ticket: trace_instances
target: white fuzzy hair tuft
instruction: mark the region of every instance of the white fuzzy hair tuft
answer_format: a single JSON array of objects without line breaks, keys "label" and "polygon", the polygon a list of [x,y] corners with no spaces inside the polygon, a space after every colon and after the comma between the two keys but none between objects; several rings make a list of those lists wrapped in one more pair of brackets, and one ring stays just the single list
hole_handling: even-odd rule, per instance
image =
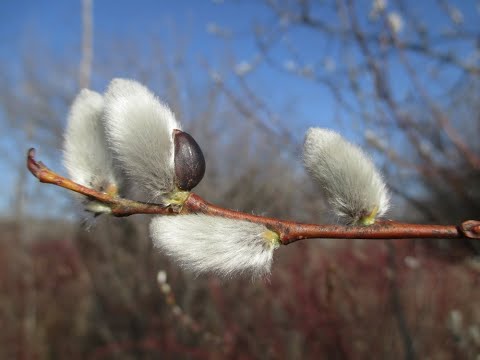
[{"label": "white fuzzy hair tuft", "polygon": [[71,107],[64,138],[64,157],[63,161],[71,179],[80,184],[94,189],[100,191],[105,191],[111,185],[118,187],[117,178],[114,169],[111,155],[108,149],[102,119],[104,103],[103,97],[98,93],[84,88],[76,97]]},{"label": "white fuzzy hair tuft", "polygon": [[237,220],[200,214],[193,214],[189,215],[167,216],[159,216],[153,219],[150,224],[150,232],[155,246],[179,262],[182,267],[195,273],[201,273],[212,272],[224,277],[228,277],[244,273],[250,274],[254,277],[262,277],[270,273],[274,249],[278,246],[278,235],[264,226],[246,221]]},{"label": "white fuzzy hair tuft", "polygon": [[307,170],[319,183],[324,192],[328,202],[334,213],[343,222],[347,224],[363,223],[367,225],[373,222],[376,216],[383,216],[389,207],[389,196],[384,180],[372,161],[358,146],[351,144],[334,131],[318,128],[310,128],[306,134],[304,146],[304,162]]},{"label": "white fuzzy hair tuft", "polygon": [[142,187],[152,199],[160,199],[174,190],[174,155],[173,130],[181,128],[168,106],[162,103],[145,87],[136,81],[124,79],[114,79],[110,84],[105,95],[105,116],[107,136],[116,157],[121,164],[127,175],[134,184]]}]

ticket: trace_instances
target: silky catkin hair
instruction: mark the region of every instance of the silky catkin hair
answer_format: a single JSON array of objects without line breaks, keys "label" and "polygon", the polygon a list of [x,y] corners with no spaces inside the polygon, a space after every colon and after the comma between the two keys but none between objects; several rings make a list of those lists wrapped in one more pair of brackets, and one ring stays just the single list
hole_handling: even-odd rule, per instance
[{"label": "silky catkin hair", "polygon": [[111,154],[107,146],[104,127],[102,120],[104,104],[104,100],[101,95],[91,90],[83,89],[75,99],[71,107],[68,118],[64,141],[64,154],[63,162],[72,180],[80,184],[94,189],[100,191],[105,191],[108,186],[113,185],[118,186],[118,180],[113,167],[112,158]]},{"label": "silky catkin hair", "polygon": [[319,183],[333,212],[343,222],[349,224],[355,224],[371,216],[382,216],[389,209],[389,196],[383,179],[370,158],[358,147],[348,142],[335,132],[328,129],[312,128],[307,131],[304,146],[304,163],[307,170]]},{"label": "silky catkin hair", "polygon": [[265,226],[249,222],[205,215],[191,214],[193,215],[159,216],[153,219],[150,224],[150,233],[155,246],[160,249],[180,263],[183,267],[195,273],[212,272],[225,277],[229,277],[239,273],[246,273],[258,278],[270,273],[274,249],[278,246],[278,234],[268,230]]},{"label": "silky catkin hair", "polygon": [[105,116],[107,135],[110,144],[117,158],[128,176],[136,185],[141,186],[152,200],[162,199],[174,189],[173,130],[181,128],[168,106],[162,103],[145,87],[136,81],[123,79],[114,79],[110,84],[105,95]]}]

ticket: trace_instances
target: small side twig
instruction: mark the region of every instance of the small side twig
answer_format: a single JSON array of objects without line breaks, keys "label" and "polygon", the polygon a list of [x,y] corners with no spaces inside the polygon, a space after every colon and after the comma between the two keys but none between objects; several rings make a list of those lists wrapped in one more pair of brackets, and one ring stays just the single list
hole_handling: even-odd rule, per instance
[{"label": "small side twig", "polygon": [[209,203],[196,194],[191,193],[181,207],[140,202],[101,192],[85,187],[57,174],[42,163],[35,160],[35,151],[32,147],[28,152],[27,159],[27,166],[30,171],[40,182],[53,184],[84,195],[91,199],[106,205],[111,209],[111,215],[119,217],[142,214],[174,215],[199,213],[241,220],[261,224],[278,233],[282,244],[286,245],[299,240],[315,238],[362,239],[395,239],[418,238],[444,238],[459,239],[463,238],[480,239],[480,220],[468,220],[459,225],[438,225],[402,223],[389,220],[380,220],[372,226],[352,226],[308,224],[249,214],[220,207]]},{"label": "small side twig", "polygon": [[220,336],[213,333],[204,328],[203,326],[184,311],[179,305],[169,283],[168,284],[166,272],[162,270],[157,273],[157,281],[159,288],[163,295],[166,303],[169,307],[172,314],[181,324],[193,332],[193,333],[201,335],[204,341],[210,342],[218,346],[224,345],[224,339]]}]

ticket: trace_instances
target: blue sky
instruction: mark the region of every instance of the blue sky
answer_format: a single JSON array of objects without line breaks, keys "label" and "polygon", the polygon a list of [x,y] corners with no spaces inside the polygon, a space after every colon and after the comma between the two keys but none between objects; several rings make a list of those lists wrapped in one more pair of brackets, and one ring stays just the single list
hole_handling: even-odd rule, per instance
[{"label": "blue sky", "polygon": [[[236,35],[228,48],[238,60],[250,60],[255,56],[256,51],[251,32],[252,24],[266,18],[268,14],[264,8],[251,1],[218,3],[207,0],[201,1],[153,1],[102,0],[94,2],[95,60],[101,57],[102,51],[107,50],[110,42],[124,39],[138,43],[144,42],[154,35],[160,37],[167,46],[178,34],[184,34],[188,39],[188,51],[192,67],[198,66],[203,60],[214,66],[219,65],[225,58],[225,41],[210,34],[207,30],[208,26],[214,24],[231,29]],[[14,63],[20,56],[29,36],[33,34],[59,56],[71,52],[79,54],[79,47],[81,35],[80,1],[5,1],[0,3],[1,20],[0,25],[0,60]],[[255,74],[253,81],[258,90],[268,92],[270,100],[275,93],[280,104],[290,97],[305,103],[301,108],[306,111],[306,104],[319,101],[326,96],[317,88],[304,84],[301,92],[298,87],[294,93],[289,94],[285,91],[289,86],[283,86],[279,89],[277,84],[272,83],[272,74],[266,68]],[[292,79],[285,77],[286,82]]]},{"label": "blue sky", "polygon": [[[101,58],[111,50],[110,43],[128,41],[142,45],[155,36],[167,47],[175,48],[174,42],[183,35],[188,41],[187,54],[189,67],[199,75],[204,69],[201,64],[205,62],[223,72],[226,50],[239,62],[252,60],[257,52],[251,30],[254,24],[262,23],[268,24],[271,19],[271,13],[256,1],[222,1],[200,0],[195,1],[121,0],[94,0],[94,74]],[[40,43],[35,51],[45,50],[57,57],[73,56],[78,61],[80,57],[81,25],[81,0],[5,0],[0,2],[0,62],[14,71],[19,71],[20,58],[33,39]],[[295,119],[289,119],[289,127],[293,129],[294,137],[301,138],[306,128],[313,125],[338,127],[334,120],[337,109],[330,93],[324,88],[294,76],[273,70],[264,65],[248,76],[248,81],[260,96],[279,113],[285,104],[291,102],[295,104]],[[318,37],[316,33],[299,30],[291,33],[293,44],[301,49],[306,64],[317,62],[331,46],[334,55],[334,48],[329,39]],[[431,11],[430,5],[432,1],[406,1],[431,29],[442,29],[449,21],[444,13]],[[466,26],[478,31],[479,18],[478,1],[450,1],[460,10]],[[234,34],[228,41],[212,35],[207,29],[213,25],[226,28]],[[401,74],[393,74],[396,89],[399,93],[409,88]],[[290,56],[282,47],[277,47],[271,52],[281,62],[288,62]],[[360,1],[357,11],[367,19],[372,1]],[[108,79],[92,79],[97,90],[104,90]],[[8,202],[2,193],[0,201],[0,208],[4,208]],[[9,172],[5,162],[0,161],[0,171]],[[140,56],[149,56],[146,50]],[[46,74],[55,70],[46,68]],[[11,184],[12,179],[3,180]],[[456,51],[464,51],[460,46]],[[77,79],[65,79],[73,82]],[[113,55],[121,57],[120,53]],[[431,86],[438,87],[438,83]]]},{"label": "blue sky", "polygon": [[[123,39],[140,44],[145,43],[152,35],[158,36],[166,46],[176,46],[172,43],[180,33],[188,38],[188,51],[190,64],[195,69],[203,60],[214,66],[220,66],[225,57],[225,49],[231,52],[238,61],[253,59],[257,52],[251,33],[253,24],[268,23],[272,13],[255,1],[222,1],[200,0],[196,1],[114,0],[95,0],[94,4],[95,60],[99,59],[105,51],[110,51],[109,44]],[[16,64],[32,34],[59,57],[73,53],[80,59],[81,19],[80,0],[61,1],[57,0],[9,0],[0,2],[0,61]],[[248,77],[260,94],[268,94],[267,99],[276,107],[292,99],[296,104],[303,123],[310,125],[322,119],[332,118],[334,113],[330,94],[321,87],[313,85],[306,81],[298,82],[295,77],[273,72],[265,66]],[[295,31],[291,35],[294,43],[301,49],[306,63],[318,62],[320,56],[329,45],[329,40],[318,36],[315,32]],[[447,20],[446,15],[438,11],[430,11],[431,1],[407,1],[419,17],[424,18],[429,27],[440,29]],[[475,0],[467,1],[451,1],[461,12],[466,24],[478,24],[478,5]],[[209,23],[230,29],[235,35],[227,45],[224,40],[211,35],[207,30]],[[373,1],[359,1],[358,11],[367,17]],[[288,60],[289,56],[283,48],[276,47],[273,52],[275,58]],[[395,81],[398,89],[402,89],[402,77],[398,76]],[[393,1],[387,2],[394,10]]]},{"label": "blue sky", "polygon": [[[224,50],[216,39],[208,34],[206,30],[208,23],[228,23],[229,27],[236,30],[241,28],[248,29],[249,16],[254,8],[257,12],[260,7],[243,4],[216,4],[210,1],[161,1],[145,0],[141,1],[113,0],[94,1],[94,15],[95,49],[100,52],[110,40],[128,39],[140,42],[147,40],[150,35],[159,35],[168,43],[172,30],[189,37],[190,51],[198,56],[191,61],[198,61],[198,57],[206,56],[212,59],[221,55]],[[0,39],[2,40],[1,55],[9,58],[19,55],[19,51],[25,36],[29,36],[33,33],[54,49],[61,52],[71,48],[78,48],[81,34],[80,1],[49,1],[22,0],[18,1],[5,1],[0,3]],[[238,41],[237,51],[247,56],[253,49],[250,41],[250,48],[246,42]]]}]

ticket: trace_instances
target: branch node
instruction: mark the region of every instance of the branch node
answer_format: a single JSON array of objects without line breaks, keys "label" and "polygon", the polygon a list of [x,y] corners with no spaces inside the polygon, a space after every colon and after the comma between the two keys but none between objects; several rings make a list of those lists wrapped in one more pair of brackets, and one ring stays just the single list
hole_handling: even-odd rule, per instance
[{"label": "branch node", "polygon": [[480,221],[474,220],[470,220],[463,222],[461,225],[461,230],[464,235],[469,238],[474,239],[480,239]]}]

